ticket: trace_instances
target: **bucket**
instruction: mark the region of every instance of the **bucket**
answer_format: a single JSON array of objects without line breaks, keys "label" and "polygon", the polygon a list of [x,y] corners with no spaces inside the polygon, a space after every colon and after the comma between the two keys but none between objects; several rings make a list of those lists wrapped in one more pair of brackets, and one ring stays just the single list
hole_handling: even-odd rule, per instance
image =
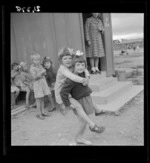
[{"label": "bucket", "polygon": [[116,71],[116,76],[119,82],[120,81],[125,81],[126,79],[126,75],[125,70],[118,70],[120,71]]}]

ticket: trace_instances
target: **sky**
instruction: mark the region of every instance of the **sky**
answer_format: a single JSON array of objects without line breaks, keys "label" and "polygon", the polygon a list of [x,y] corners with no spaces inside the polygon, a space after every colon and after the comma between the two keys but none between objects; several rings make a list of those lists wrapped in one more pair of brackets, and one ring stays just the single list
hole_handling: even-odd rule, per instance
[{"label": "sky", "polygon": [[113,36],[113,40],[120,39],[130,39],[143,38],[144,26],[144,14],[140,13],[111,13],[112,26]]}]

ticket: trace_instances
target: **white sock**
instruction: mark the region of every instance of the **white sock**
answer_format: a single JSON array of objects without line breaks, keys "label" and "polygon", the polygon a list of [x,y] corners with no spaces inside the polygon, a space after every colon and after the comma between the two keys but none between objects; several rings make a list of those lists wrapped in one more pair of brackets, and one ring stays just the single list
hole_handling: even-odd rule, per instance
[{"label": "white sock", "polygon": [[95,70],[100,71],[97,66],[96,68],[95,66]]},{"label": "white sock", "polygon": [[95,67],[90,68],[93,69],[91,70],[95,72],[96,71]]}]

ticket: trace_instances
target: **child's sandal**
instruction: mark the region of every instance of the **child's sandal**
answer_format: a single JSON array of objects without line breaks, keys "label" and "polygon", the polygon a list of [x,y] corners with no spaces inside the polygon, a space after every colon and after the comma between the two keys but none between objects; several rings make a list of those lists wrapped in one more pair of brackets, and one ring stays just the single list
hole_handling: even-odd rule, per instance
[{"label": "child's sandal", "polygon": [[46,117],[50,117],[52,115],[43,113],[42,116]]},{"label": "child's sandal", "polygon": [[93,128],[89,127],[92,132],[101,133],[105,130],[105,127],[102,127],[95,125]]},{"label": "child's sandal", "polygon": [[102,111],[98,113],[95,113],[95,116],[97,116],[105,114],[105,111]]},{"label": "child's sandal", "polygon": [[43,120],[46,118],[41,115],[36,115],[37,118]]}]

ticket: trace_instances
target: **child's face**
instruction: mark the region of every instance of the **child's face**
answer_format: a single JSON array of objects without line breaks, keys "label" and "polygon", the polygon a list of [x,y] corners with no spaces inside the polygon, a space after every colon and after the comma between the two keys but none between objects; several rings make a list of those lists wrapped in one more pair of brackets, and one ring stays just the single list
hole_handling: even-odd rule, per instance
[{"label": "child's face", "polygon": [[40,58],[39,57],[35,57],[33,60],[33,62],[35,65],[39,65],[40,63]]},{"label": "child's face", "polygon": [[74,71],[76,73],[82,73],[85,69],[85,63],[83,62],[78,62],[75,64]]},{"label": "child's face", "polygon": [[19,65],[15,65],[13,68],[13,70],[17,71],[19,69]]},{"label": "child's face", "polygon": [[72,62],[72,58],[69,54],[68,56],[63,56],[62,59],[62,63],[64,66],[69,68],[71,66]]},{"label": "child's face", "polygon": [[51,67],[51,63],[49,62],[45,62],[44,65],[46,69],[49,69]]}]

